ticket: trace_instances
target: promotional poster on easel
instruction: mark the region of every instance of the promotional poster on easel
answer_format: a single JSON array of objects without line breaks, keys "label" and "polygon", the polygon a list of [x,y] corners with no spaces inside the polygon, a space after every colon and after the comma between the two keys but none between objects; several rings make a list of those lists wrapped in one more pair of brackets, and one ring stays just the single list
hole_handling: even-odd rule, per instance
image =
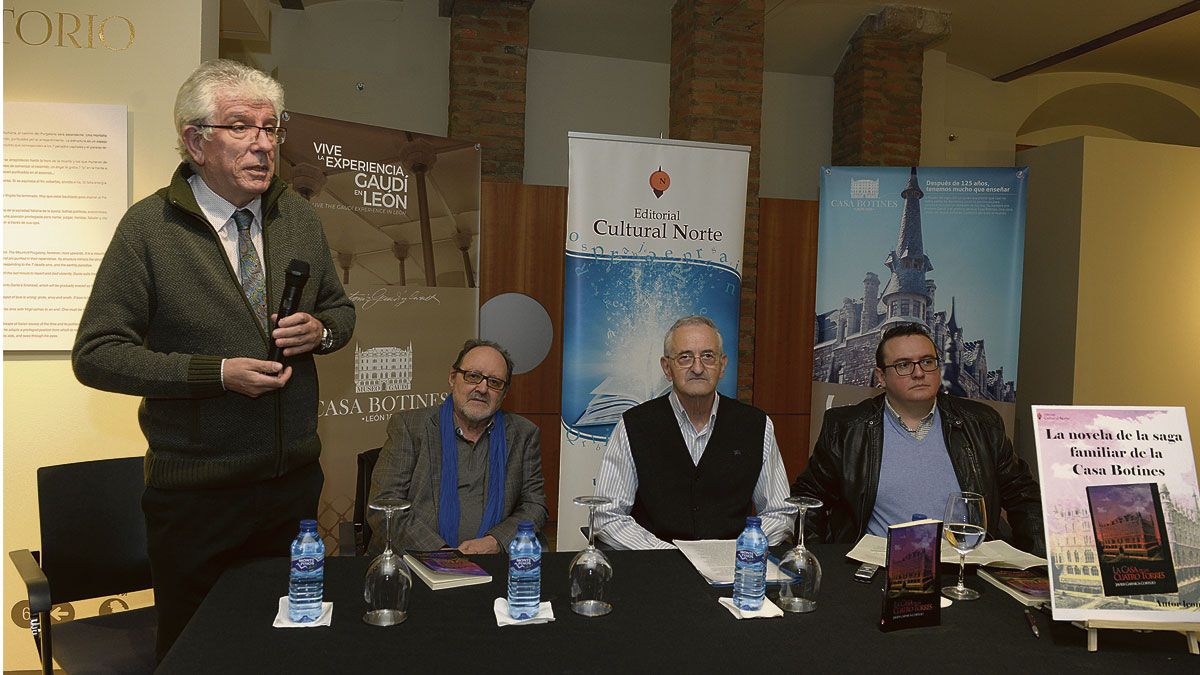
[{"label": "promotional poster on easel", "polygon": [[1055,620],[1154,623],[1200,623],[1200,492],[1184,407],[1126,407],[1032,406],[1047,543],[1052,608]]}]

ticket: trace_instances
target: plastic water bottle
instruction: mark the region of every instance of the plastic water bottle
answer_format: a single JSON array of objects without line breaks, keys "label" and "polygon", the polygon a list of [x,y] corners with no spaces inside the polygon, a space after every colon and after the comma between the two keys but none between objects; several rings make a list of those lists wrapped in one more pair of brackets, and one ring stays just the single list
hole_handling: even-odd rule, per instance
[{"label": "plastic water bottle", "polygon": [[508,593],[509,614],[515,621],[534,617],[538,614],[540,602],[541,545],[535,535],[532,521],[523,520],[518,523],[518,533],[509,546]]},{"label": "plastic water bottle", "polygon": [[291,545],[291,562],[290,566],[288,614],[291,621],[301,623],[316,621],[322,613],[323,588],[323,572],[325,552],[324,542],[318,534],[316,520],[306,519],[300,522],[300,531]]},{"label": "plastic water bottle", "polygon": [[739,609],[747,611],[760,610],[765,596],[768,540],[761,528],[761,519],[755,515],[746,518],[746,527],[737,540],[736,545],[735,571],[733,601]]}]

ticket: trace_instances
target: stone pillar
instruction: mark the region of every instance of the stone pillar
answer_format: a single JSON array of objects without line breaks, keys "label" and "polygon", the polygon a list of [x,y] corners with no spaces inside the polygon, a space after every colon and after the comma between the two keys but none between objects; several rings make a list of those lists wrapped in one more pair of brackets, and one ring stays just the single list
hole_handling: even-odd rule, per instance
[{"label": "stone pillar", "polygon": [[854,166],[918,166],[920,161],[923,52],[926,48],[950,35],[950,14],[942,11],[902,5],[887,5],[878,13],[865,18],[850,41],[849,46],[834,76],[834,109],[831,161],[833,165]]},{"label": "stone pillar", "polygon": [[529,39],[529,12],[534,0],[440,0],[439,15],[451,17],[449,73],[449,137],[475,141],[482,145],[482,177],[486,180],[518,183],[523,181],[527,55]]},{"label": "stone pillar", "polygon": [[350,284],[350,271],[353,265],[354,255],[351,253],[343,253],[339,252],[335,254],[339,265],[343,270],[343,284]]},{"label": "stone pillar", "polygon": [[406,241],[393,242],[393,253],[398,262],[399,281],[398,285],[402,286],[406,286],[406,262],[409,252],[409,243]]},{"label": "stone pillar", "polygon": [[466,282],[468,288],[475,288],[475,281],[472,263],[470,256],[470,248],[474,239],[474,235],[470,232],[460,231],[455,232],[455,241],[463,260]]},{"label": "stone pillar", "polygon": [[437,287],[434,249],[428,200],[427,175],[436,162],[437,156],[431,144],[423,139],[412,140],[412,134],[408,134],[410,139],[399,148],[399,160],[409,171],[412,182],[417,186],[418,207],[424,270],[426,286]]},{"label": "stone pillar", "polygon": [[751,401],[754,363],[754,322],[757,286],[759,165],[763,71],[764,0],[675,0],[672,10],[670,82],[670,138],[751,146],[745,229],[739,329],[738,398],[744,401]]}]

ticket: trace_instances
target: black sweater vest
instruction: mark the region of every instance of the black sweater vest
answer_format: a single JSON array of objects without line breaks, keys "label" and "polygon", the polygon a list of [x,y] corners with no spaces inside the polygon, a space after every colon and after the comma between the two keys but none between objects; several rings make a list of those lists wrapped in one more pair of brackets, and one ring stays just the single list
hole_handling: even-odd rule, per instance
[{"label": "black sweater vest", "polygon": [[644,403],[625,412],[623,418],[638,479],[638,488],[630,514],[641,526],[662,540],[733,539],[744,529],[746,516],[753,513],[752,495],[761,471],[766,417],[762,411],[721,395],[713,431],[698,466],[693,463],[667,395]]}]

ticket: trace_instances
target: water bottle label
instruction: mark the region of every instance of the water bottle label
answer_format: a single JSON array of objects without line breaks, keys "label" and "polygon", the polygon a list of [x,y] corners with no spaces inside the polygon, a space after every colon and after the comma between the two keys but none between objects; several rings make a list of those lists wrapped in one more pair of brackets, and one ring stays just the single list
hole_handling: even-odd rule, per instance
[{"label": "water bottle label", "polygon": [[291,567],[293,571],[301,573],[310,573],[323,570],[323,558],[313,557],[300,557],[292,560]]},{"label": "water bottle label", "polygon": [[757,565],[765,563],[766,553],[758,553],[753,550],[747,549],[737,549],[736,554],[737,562],[749,565]]},{"label": "water bottle label", "polygon": [[532,557],[515,557],[510,560],[510,567],[514,570],[522,572],[530,572],[540,569],[540,559]]}]

